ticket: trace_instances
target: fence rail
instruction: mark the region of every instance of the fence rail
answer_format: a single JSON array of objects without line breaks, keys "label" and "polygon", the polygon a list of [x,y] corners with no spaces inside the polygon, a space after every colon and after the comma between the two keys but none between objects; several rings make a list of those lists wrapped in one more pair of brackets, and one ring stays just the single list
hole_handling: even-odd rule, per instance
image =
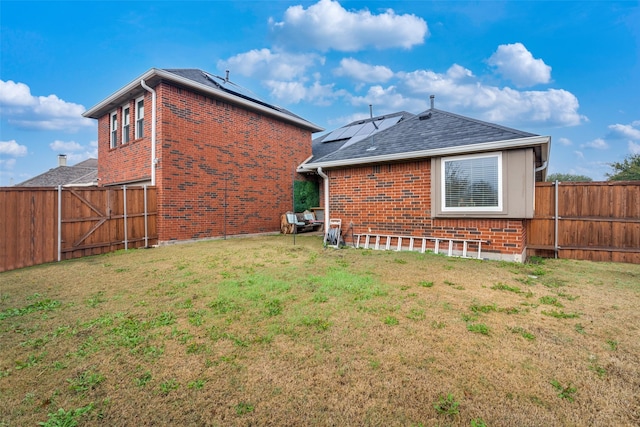
[{"label": "fence rail", "polygon": [[640,182],[572,182],[536,183],[535,198],[535,218],[527,222],[527,254],[540,256],[601,261],[640,263]]},{"label": "fence rail", "polygon": [[0,188],[0,272],[45,263],[111,252],[116,250],[150,246],[157,243],[157,207],[155,187],[124,187],[114,188],[39,188],[17,187]]}]

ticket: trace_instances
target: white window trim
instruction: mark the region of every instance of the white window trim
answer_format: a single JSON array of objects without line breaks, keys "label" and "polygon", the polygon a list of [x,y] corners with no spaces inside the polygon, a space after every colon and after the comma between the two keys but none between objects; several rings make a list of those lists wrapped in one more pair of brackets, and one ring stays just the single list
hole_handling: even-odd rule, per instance
[{"label": "white window trim", "polygon": [[[121,140],[121,144],[126,144],[130,142],[131,142],[130,133],[131,115],[131,111],[130,104],[128,103],[122,106],[122,115],[121,119],[122,125],[121,124],[122,131]],[[128,117],[129,121],[129,123],[125,123],[125,110],[128,109],[129,111]],[[124,127],[128,125],[129,127],[129,131],[126,131]],[[126,140],[125,142],[125,134],[128,138],[127,142]]]},{"label": "white window trim", "polygon": [[[109,134],[110,146],[112,149],[117,147],[117,110],[112,112],[111,112],[109,116],[110,124],[110,130]],[[115,119],[115,127],[114,124],[114,117]]]},{"label": "white window trim", "polygon": [[[136,98],[134,104],[135,121],[134,126],[134,139],[144,138],[144,122],[145,116],[143,112],[142,118],[143,122],[142,125],[142,129],[139,129],[139,123],[140,117],[138,117],[138,105],[140,101],[144,101],[144,96],[138,98]],[[142,132],[142,136],[139,136],[141,132]],[[143,108],[145,107],[143,103]]]},{"label": "white window trim", "polygon": [[[477,155],[466,155],[442,158],[440,167],[441,171],[441,192],[440,196],[441,202],[441,210],[443,213],[452,212],[499,212],[503,211],[503,201],[504,197],[503,192],[503,170],[502,155],[501,151],[496,153],[492,153]],[[468,206],[462,207],[446,207],[446,162],[473,159],[487,158],[491,157],[496,157],[498,161],[498,206],[490,207],[483,206],[479,207]]]}]

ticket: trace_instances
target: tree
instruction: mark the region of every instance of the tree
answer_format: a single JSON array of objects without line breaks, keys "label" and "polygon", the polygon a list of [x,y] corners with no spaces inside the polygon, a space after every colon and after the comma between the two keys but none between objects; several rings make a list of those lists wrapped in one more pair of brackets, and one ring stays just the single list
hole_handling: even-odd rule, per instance
[{"label": "tree", "polygon": [[546,181],[552,182],[556,181],[565,182],[588,182],[592,181],[592,178],[584,175],[567,174],[561,173],[555,173],[547,176]]},{"label": "tree", "polygon": [[294,208],[295,212],[302,212],[311,208],[319,206],[319,189],[317,183],[310,181],[294,181]]},{"label": "tree", "polygon": [[621,162],[617,162],[609,163],[609,166],[613,169],[612,173],[607,173],[608,180],[613,181],[623,181],[640,180],[640,153],[635,154],[631,154]]}]

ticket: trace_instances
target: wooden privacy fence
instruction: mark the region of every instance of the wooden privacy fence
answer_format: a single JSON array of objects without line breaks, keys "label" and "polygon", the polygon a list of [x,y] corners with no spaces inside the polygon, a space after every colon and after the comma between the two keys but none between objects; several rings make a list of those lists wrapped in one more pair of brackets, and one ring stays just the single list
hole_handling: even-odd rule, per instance
[{"label": "wooden privacy fence", "polygon": [[601,261],[640,263],[640,182],[561,182],[537,183],[535,191],[535,217],[527,222],[527,255]]},{"label": "wooden privacy fence", "polygon": [[0,188],[0,272],[43,263],[111,252],[116,250],[143,247],[157,244],[157,207],[155,187],[124,187],[114,188],[42,188],[14,187]]}]

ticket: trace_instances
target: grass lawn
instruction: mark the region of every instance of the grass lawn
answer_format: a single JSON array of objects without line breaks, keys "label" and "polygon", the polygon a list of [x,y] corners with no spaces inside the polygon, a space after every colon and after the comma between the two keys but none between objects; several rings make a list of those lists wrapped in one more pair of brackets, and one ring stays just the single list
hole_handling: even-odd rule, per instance
[{"label": "grass lawn", "polygon": [[298,235],[295,246],[290,235],[221,240],[128,251],[0,273],[0,426],[147,425],[204,426],[214,425],[459,426],[640,426],[640,265],[547,260],[525,265],[402,252],[323,248],[321,237]]}]

